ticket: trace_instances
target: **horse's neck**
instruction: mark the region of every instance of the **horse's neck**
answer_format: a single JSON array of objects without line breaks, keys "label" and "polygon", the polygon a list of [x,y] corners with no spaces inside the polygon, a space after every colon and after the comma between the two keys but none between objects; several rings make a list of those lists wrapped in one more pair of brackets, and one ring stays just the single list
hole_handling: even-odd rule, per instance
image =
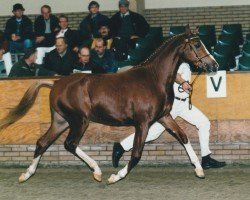
[{"label": "horse's neck", "polygon": [[158,65],[159,66],[153,65],[152,66],[153,70],[155,74],[154,76],[157,76],[157,82],[166,87],[173,84],[175,80],[178,68],[181,63],[181,60],[178,54],[179,49],[180,47],[175,48],[170,46],[164,54],[164,58],[162,55],[159,59],[161,59]]}]

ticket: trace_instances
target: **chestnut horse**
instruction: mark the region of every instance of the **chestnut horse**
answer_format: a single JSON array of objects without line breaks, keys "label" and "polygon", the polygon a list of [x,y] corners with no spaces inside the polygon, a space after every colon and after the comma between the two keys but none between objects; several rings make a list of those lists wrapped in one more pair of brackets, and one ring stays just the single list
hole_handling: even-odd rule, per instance
[{"label": "chestnut horse", "polygon": [[174,137],[176,137],[185,148],[195,168],[196,177],[204,178],[204,174],[198,158],[192,148],[186,135],[171,117],[170,112],[174,99],[174,95],[173,86],[179,65],[185,61],[193,64],[209,72],[216,72],[219,66],[214,59],[208,52],[200,40],[197,34],[191,32],[188,26],[186,32],[176,36],[166,41],[145,61],[141,65],[124,72],[116,74],[76,74],[64,77],[57,81],[41,81],[33,85],[28,89],[18,105],[10,111],[6,118],[0,121],[0,129],[6,127],[21,118],[29,109],[33,104],[41,87],[47,87],[51,88],[50,97],[50,104],[52,120],[50,128],[42,137],[38,139],[33,161],[25,173],[20,176],[19,181],[23,182],[30,178],[35,172],[40,159],[42,155],[48,148],[65,130],[69,128],[69,133],[64,144],[66,150],[67,150],[88,164],[93,171],[94,180],[101,181],[102,174],[98,164],[78,147],[80,141],[90,121],[113,126],[134,126],[136,131],[131,158],[128,164],[115,175],[110,176],[107,183],[114,183],[124,178],[139,161],[141,157],[145,141],[149,128],[155,121],[159,121]]}]

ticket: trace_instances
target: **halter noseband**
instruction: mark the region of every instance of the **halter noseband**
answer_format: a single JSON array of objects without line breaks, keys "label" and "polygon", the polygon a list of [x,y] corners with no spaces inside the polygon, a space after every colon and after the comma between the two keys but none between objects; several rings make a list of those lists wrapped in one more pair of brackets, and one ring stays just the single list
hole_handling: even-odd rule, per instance
[{"label": "halter noseband", "polygon": [[200,62],[202,66],[206,66],[206,62],[205,64],[202,59],[211,55],[210,53],[209,53],[202,57],[199,57],[198,52],[197,54],[197,49],[191,42],[191,40],[195,39],[199,39],[199,38],[195,36],[196,37],[193,37],[186,39],[185,40],[186,43],[189,44],[189,45],[194,52],[196,56],[197,60],[197,62]]}]

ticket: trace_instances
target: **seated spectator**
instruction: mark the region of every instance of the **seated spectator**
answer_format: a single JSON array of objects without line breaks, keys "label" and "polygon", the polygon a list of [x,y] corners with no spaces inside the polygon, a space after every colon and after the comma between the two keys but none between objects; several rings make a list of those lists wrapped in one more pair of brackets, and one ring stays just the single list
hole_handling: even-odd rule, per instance
[{"label": "seated spectator", "polygon": [[21,52],[24,48],[28,48],[32,47],[32,36],[33,32],[32,31],[33,29],[31,20],[30,20],[27,16],[23,15],[24,10],[25,10],[22,5],[18,3],[13,6],[13,12],[14,16],[9,19],[6,24],[5,33],[5,35],[8,41],[10,41],[10,52],[14,52],[17,50],[21,50]]},{"label": "seated spectator", "polygon": [[8,48],[9,46],[8,41],[4,39],[4,35],[3,32],[0,32],[0,61],[2,66],[1,68],[2,70],[0,72],[2,74],[8,75],[10,71],[10,69],[12,66],[12,62],[10,53],[8,52]]},{"label": "seated spectator", "polygon": [[41,15],[37,17],[34,24],[35,38],[35,42],[37,47],[50,47],[54,45],[55,43],[55,38],[56,34],[59,30],[59,21],[57,17],[52,14],[51,13],[51,7],[47,5],[43,5],[41,8]]},{"label": "seated spectator", "polygon": [[118,68],[115,65],[114,57],[111,51],[106,48],[107,46],[107,42],[102,39],[101,38],[97,40],[95,46],[95,50],[94,48],[91,52],[91,58],[95,65],[100,66],[104,69],[106,73],[114,73],[116,72]]},{"label": "seated spectator", "polygon": [[88,6],[89,14],[84,18],[80,24],[80,28],[81,39],[84,40],[89,40],[95,37],[98,37],[99,33],[98,32],[99,24],[104,21],[105,22],[109,22],[109,18],[107,16],[103,15],[99,12],[99,6],[98,2],[94,1],[91,1]]},{"label": "seated spectator", "polygon": [[43,75],[51,76],[56,74],[57,73],[44,69],[42,66],[35,64],[37,53],[35,48],[29,48],[24,50],[25,52],[23,59],[20,60],[16,63],[15,63],[11,69],[9,76],[10,77],[30,77],[34,76]]},{"label": "seated spectator", "polygon": [[107,49],[111,49],[112,44],[113,40],[110,34],[109,23],[106,21],[104,21],[100,23],[99,26],[98,33],[99,31],[99,35],[97,39],[96,37],[95,39],[94,37],[91,47],[91,49],[94,49],[95,48],[95,44],[97,40],[99,38],[101,38],[105,41],[107,42]]},{"label": "seated spectator", "polygon": [[64,37],[60,37],[56,39],[56,45],[55,43],[56,48],[50,52],[45,56],[45,60],[44,67],[49,70],[52,71],[56,72],[59,75],[68,75],[72,73],[74,68],[74,64],[75,64],[77,60],[77,56],[75,52],[74,52],[69,48],[68,47],[67,39]]},{"label": "seated spectator", "polygon": [[149,25],[143,16],[137,13],[133,12],[129,10],[129,1],[127,0],[120,0],[119,3],[119,12],[118,12],[111,17],[110,22],[110,28],[111,34],[114,40],[113,45],[116,50],[117,55],[115,55],[119,60],[126,59],[127,57],[127,53],[129,48],[134,48],[137,40],[141,37],[145,37],[146,35],[149,31]]},{"label": "seated spectator", "polygon": [[69,28],[69,24],[68,17],[65,15],[61,15],[59,18],[59,31],[56,36],[57,38],[61,37],[65,37],[67,39],[68,43],[68,47],[69,49],[75,51],[73,52],[78,52],[79,40],[79,36],[77,31],[74,31]]},{"label": "seated spectator", "polygon": [[3,57],[3,53],[4,55],[8,50],[8,41],[4,39],[4,35],[3,32],[0,32],[0,61]]},{"label": "seated spectator", "polygon": [[105,73],[105,70],[100,66],[94,64],[91,60],[90,55],[90,51],[88,47],[81,47],[78,54],[79,60],[79,62],[74,66],[74,70],[77,72],[78,71],[84,72],[85,71],[91,71],[91,73]]}]

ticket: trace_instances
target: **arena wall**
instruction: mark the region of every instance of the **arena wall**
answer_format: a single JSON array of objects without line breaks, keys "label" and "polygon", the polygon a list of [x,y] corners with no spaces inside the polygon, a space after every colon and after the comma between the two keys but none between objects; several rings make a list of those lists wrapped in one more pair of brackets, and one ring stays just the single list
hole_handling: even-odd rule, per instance
[{"label": "arena wall", "polygon": [[[250,108],[250,96],[248,84],[250,81],[249,73],[229,73],[227,76],[227,98],[211,99],[206,98],[206,75],[201,75],[194,86],[193,103],[203,111],[208,116],[211,121],[211,137],[210,135],[211,149],[215,158],[231,163],[250,164],[250,113],[248,108]],[[17,165],[29,163],[33,156],[37,139],[42,136],[49,127],[50,117],[48,99],[49,89],[42,89],[34,105],[27,115],[17,122],[6,129],[0,132],[0,165]],[[112,127],[94,123],[91,123],[82,140],[81,146],[84,150],[101,164],[111,164],[112,146],[113,142],[117,141],[134,132],[133,127]],[[185,151],[181,145],[167,133],[165,133],[153,143],[146,145],[141,164],[151,164],[188,163],[189,161]],[[17,104],[28,87],[37,80],[33,79],[21,79],[17,80],[0,80],[0,90],[5,92],[0,92],[0,118],[4,117],[10,108]],[[42,159],[42,164],[66,164],[81,165],[81,162],[69,153],[64,150],[63,143],[68,132],[64,133],[48,151]],[[195,127],[179,119],[176,121],[185,131],[190,139],[198,155],[200,155],[200,149],[196,127]],[[130,153],[126,153],[123,161],[128,161]]]}]

